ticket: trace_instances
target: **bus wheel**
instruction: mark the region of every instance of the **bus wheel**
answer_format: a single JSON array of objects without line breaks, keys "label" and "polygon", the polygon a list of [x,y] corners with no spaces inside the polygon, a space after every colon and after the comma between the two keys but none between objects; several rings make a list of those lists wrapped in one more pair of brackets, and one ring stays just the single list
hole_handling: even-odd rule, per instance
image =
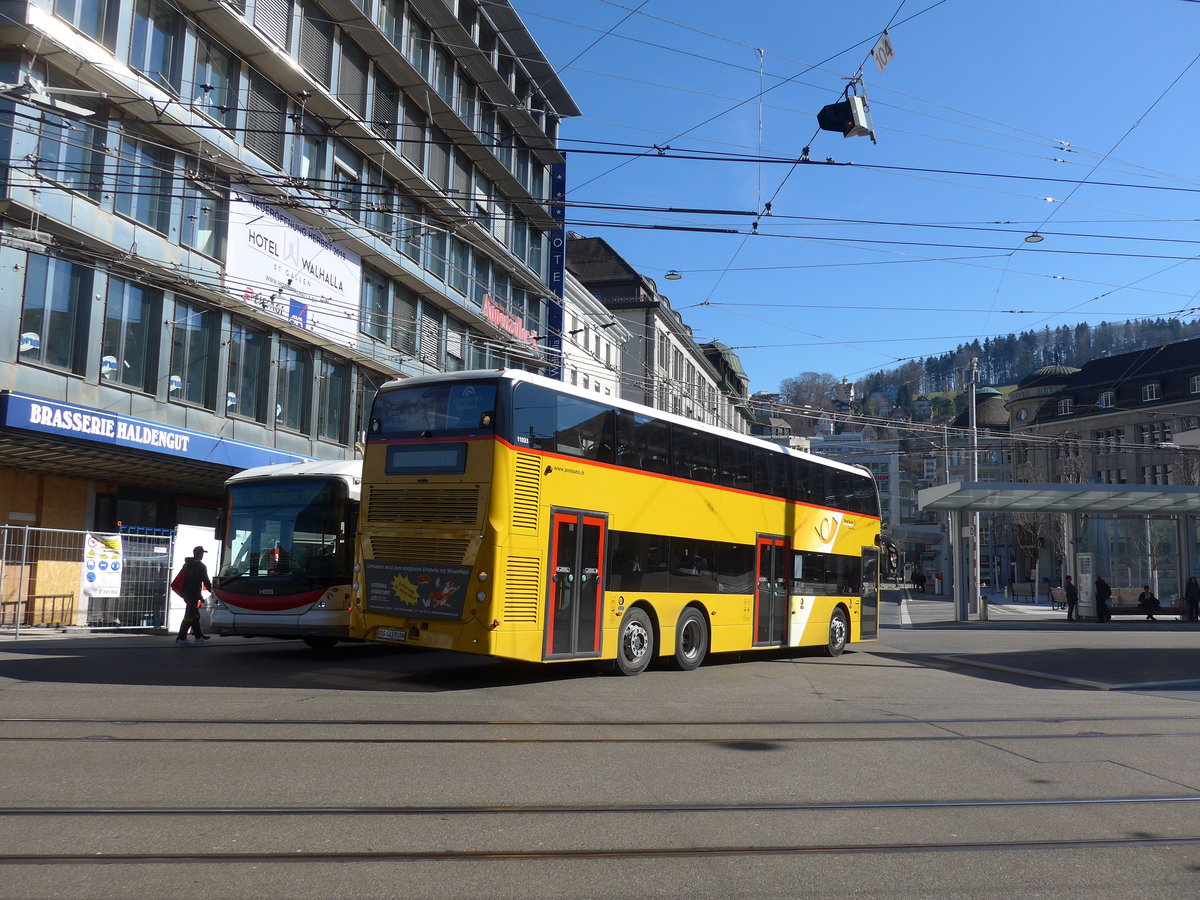
[{"label": "bus wheel", "polygon": [[333,648],[338,642],[338,638],[322,636],[302,637],[303,642],[309,647],[316,650],[325,650]]},{"label": "bus wheel", "polygon": [[642,609],[634,607],[628,610],[622,620],[619,633],[616,661],[617,670],[622,674],[631,676],[639,674],[647,668],[652,659],[654,642],[652,627],[649,617]]},{"label": "bus wheel", "polygon": [[675,655],[675,663],[680,670],[689,671],[699,667],[705,658],[708,648],[708,627],[704,615],[693,607],[688,607],[682,613],[676,626]]},{"label": "bus wheel", "polygon": [[844,650],[849,638],[849,630],[848,621],[845,613],[841,608],[833,609],[830,620],[828,641],[824,651],[825,656],[838,657]]}]

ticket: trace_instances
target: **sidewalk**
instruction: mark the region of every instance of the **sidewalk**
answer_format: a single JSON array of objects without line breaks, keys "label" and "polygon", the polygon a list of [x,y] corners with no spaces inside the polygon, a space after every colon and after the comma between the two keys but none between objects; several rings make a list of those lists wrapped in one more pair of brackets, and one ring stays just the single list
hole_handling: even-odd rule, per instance
[{"label": "sidewalk", "polygon": [[[1028,598],[1007,598],[1002,591],[987,595],[986,618],[978,611],[971,611],[968,622],[1041,623],[1068,624],[1065,608],[1054,608],[1046,598],[1038,602]],[[917,627],[921,625],[952,623],[956,621],[955,607],[949,595],[923,594],[906,587],[900,591],[900,627]],[[1114,616],[1113,621],[1128,624],[1146,622],[1143,614]],[[1160,615],[1157,621],[1162,624],[1182,623],[1177,615]]]}]

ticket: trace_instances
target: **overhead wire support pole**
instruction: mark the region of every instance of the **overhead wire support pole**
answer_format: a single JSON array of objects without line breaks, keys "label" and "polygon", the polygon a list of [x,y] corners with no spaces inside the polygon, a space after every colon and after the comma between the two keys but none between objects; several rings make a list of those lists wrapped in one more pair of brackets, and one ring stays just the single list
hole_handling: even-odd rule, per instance
[{"label": "overhead wire support pole", "polygon": [[[970,554],[967,573],[967,592],[960,607],[960,619],[967,620],[972,605],[979,604],[976,610],[981,618],[986,618],[980,583],[980,537],[979,533],[980,515],[978,511],[973,509],[970,513]],[[969,373],[969,429],[970,435],[969,468],[969,480],[973,485],[979,481],[978,462],[978,433],[976,400],[978,377],[978,358],[971,358]]]}]

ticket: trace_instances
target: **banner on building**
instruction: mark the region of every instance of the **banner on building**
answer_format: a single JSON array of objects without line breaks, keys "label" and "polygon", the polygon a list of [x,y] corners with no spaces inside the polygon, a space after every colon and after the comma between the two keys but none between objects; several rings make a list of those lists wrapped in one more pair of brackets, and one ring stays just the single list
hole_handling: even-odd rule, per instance
[{"label": "banner on building", "polygon": [[322,232],[303,223],[279,208],[277,202],[231,189],[229,207],[229,235],[224,285],[230,295],[346,348],[355,349],[359,340],[359,318],[361,286],[361,257],[343,249]]}]

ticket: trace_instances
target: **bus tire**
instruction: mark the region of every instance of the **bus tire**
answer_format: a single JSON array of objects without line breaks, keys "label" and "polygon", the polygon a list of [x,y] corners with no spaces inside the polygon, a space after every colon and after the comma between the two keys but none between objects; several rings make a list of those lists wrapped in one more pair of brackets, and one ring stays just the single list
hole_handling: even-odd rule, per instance
[{"label": "bus tire", "polygon": [[303,642],[309,647],[315,650],[327,650],[333,648],[338,642],[339,638],[324,636],[310,636],[302,638]]},{"label": "bus tire", "polygon": [[676,627],[675,646],[675,664],[681,671],[690,671],[700,667],[707,653],[709,641],[709,631],[707,622],[703,614],[694,607],[687,607],[681,614]]},{"label": "bus tire", "polygon": [[822,652],[829,657],[838,657],[844,651],[849,639],[849,626],[846,614],[842,608],[838,607],[833,610],[830,618],[828,640]]},{"label": "bus tire", "polygon": [[654,655],[654,635],[650,618],[644,610],[634,607],[626,612],[620,624],[616,656],[616,670],[622,674],[630,676],[641,674],[649,665]]}]

